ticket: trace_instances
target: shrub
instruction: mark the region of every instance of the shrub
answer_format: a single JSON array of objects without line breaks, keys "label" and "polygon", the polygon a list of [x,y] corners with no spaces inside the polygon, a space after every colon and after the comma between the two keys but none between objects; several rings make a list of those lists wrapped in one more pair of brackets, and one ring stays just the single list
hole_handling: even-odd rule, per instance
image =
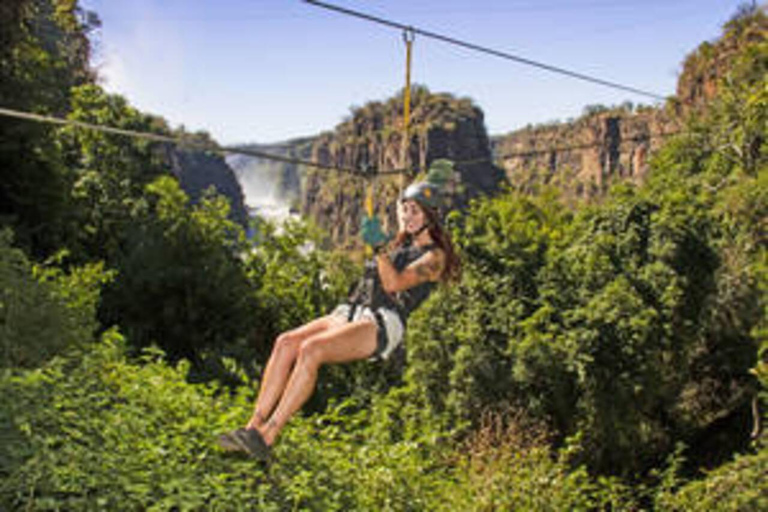
[{"label": "shrub", "polygon": [[218,392],[214,386],[190,385],[185,382],[186,363],[174,369],[161,362],[159,352],[146,352],[141,365],[129,363],[123,355],[125,345],[120,334],[109,330],[98,347],[70,358],[57,358],[43,368],[15,374],[4,373],[0,381],[0,503],[2,509],[69,510],[118,509],[123,510],[169,509],[188,510],[206,508],[222,510],[244,508],[279,509],[264,473],[250,461],[229,458],[214,446],[215,434],[235,425],[250,410],[246,389],[232,395]]},{"label": "shrub", "polygon": [[98,302],[101,285],[111,279],[112,273],[104,271],[101,263],[72,268],[66,271],[60,267],[65,252],[43,265],[31,265],[24,252],[11,246],[12,232],[4,229],[0,235],[0,368],[35,367],[75,346],[82,346],[91,339],[96,328],[95,311]]},{"label": "shrub", "polygon": [[688,483],[677,489],[669,489],[658,494],[656,501],[657,510],[696,511],[704,510],[711,511],[756,512],[768,509],[768,488],[765,483],[768,475],[768,448],[764,448],[755,454],[737,456],[734,460],[706,474],[704,478]]}]

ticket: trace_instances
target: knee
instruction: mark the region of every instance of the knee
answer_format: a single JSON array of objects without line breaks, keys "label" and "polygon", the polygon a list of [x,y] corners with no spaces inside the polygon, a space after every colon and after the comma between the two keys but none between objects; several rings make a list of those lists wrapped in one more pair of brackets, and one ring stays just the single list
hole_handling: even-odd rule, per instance
[{"label": "knee", "polygon": [[315,369],[319,368],[323,361],[323,355],[321,345],[312,339],[309,339],[300,344],[298,350],[297,363],[303,366],[311,369]]},{"label": "knee", "polygon": [[279,335],[276,339],[273,348],[273,353],[282,356],[290,356],[295,357],[299,347],[300,339],[290,332],[286,332]]}]

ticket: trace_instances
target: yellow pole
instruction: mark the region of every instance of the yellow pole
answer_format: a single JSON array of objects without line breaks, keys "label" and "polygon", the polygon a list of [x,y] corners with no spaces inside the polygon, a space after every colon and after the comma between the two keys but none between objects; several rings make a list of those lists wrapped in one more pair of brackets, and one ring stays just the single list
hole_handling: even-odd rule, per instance
[{"label": "yellow pole", "polygon": [[375,179],[371,176],[369,184],[368,193],[365,202],[365,208],[367,213],[369,217],[373,217],[374,212],[374,208],[373,197],[374,193]]},{"label": "yellow pole", "polygon": [[[373,219],[374,211],[374,200],[375,176],[371,176],[367,193],[364,206],[368,217]],[[373,257],[373,252],[372,248],[366,245],[364,249],[364,254],[366,259]]]},{"label": "yellow pole", "polygon": [[[403,168],[408,165],[407,158],[410,140],[409,136],[410,114],[411,82],[411,72],[412,46],[414,35],[413,30],[405,30],[402,35],[406,45],[406,71],[404,95],[404,120],[403,139],[401,157]],[[372,218],[374,214],[374,202],[375,176],[371,177],[365,202],[365,207],[368,217]],[[400,176],[400,195],[404,188],[405,177],[403,172]],[[371,248],[366,246],[365,251],[366,257],[371,257]]]},{"label": "yellow pole", "polygon": [[[410,123],[411,78],[412,45],[414,36],[412,31],[406,30],[403,33],[403,38],[406,45],[406,72],[405,77],[403,127],[402,162],[403,167],[410,165],[407,159],[410,143],[409,129]],[[400,178],[400,191],[401,195],[404,187],[405,176],[401,173]]]}]

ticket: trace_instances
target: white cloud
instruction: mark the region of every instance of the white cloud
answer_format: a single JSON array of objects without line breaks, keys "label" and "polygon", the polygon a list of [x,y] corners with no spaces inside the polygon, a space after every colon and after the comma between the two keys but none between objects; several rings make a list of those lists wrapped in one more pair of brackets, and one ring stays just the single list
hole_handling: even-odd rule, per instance
[{"label": "white cloud", "polygon": [[144,2],[135,3],[132,15],[125,20],[115,20],[111,26],[105,22],[104,33],[103,61],[99,67],[101,78],[106,90],[124,95],[130,103],[141,110],[164,116],[174,124],[184,120],[184,106],[187,87],[185,83],[185,71],[187,64],[187,55],[180,30],[172,21],[158,16],[152,7]]}]

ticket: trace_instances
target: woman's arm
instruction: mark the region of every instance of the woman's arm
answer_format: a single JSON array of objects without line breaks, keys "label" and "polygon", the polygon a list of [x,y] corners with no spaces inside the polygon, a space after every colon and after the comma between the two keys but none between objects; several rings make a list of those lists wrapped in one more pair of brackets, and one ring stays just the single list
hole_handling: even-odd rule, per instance
[{"label": "woman's arm", "polygon": [[444,252],[437,248],[426,253],[418,259],[410,264],[399,273],[392,263],[387,254],[383,253],[379,254],[376,258],[377,266],[383,289],[388,293],[394,293],[409,289],[424,282],[438,280],[444,267]]}]

